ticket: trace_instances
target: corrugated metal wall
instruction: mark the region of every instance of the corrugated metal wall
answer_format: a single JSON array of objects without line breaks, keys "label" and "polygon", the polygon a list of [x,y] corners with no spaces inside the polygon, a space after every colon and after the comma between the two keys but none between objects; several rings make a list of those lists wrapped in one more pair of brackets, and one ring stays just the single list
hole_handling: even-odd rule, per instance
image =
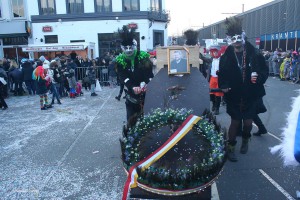
[{"label": "corrugated metal wall", "polygon": [[[263,7],[260,7],[252,11],[237,15],[237,17],[241,17],[243,20],[243,27],[250,42],[254,45],[255,43],[255,38],[262,36],[260,35],[289,31],[300,30],[300,0],[277,0],[270,3]],[[226,38],[226,32],[224,28],[224,20],[211,25],[206,27],[199,30],[200,34],[199,33],[200,40],[205,39],[212,38],[211,27],[215,25],[218,38]]]}]

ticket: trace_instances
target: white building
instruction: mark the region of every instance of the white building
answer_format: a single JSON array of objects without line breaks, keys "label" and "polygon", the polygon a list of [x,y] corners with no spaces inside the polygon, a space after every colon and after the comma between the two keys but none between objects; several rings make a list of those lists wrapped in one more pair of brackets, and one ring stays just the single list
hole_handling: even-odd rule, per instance
[{"label": "white building", "polygon": [[21,0],[0,0],[0,54],[0,58],[4,57],[12,57],[16,58],[18,55],[23,56],[22,50],[21,48],[28,45],[28,35],[27,28],[30,23],[28,23],[30,18],[27,11],[27,5]]},{"label": "white building", "polygon": [[[165,5],[165,0],[5,0],[0,0],[1,4],[1,20],[0,24],[1,28],[0,36],[2,41],[1,46],[5,50],[0,50],[5,57],[8,48],[21,47],[24,52],[34,52],[34,58],[42,54],[52,57],[63,54],[67,55],[73,50],[77,50],[79,54],[84,55],[85,54],[93,58],[101,56],[104,52],[111,51],[119,51],[120,44],[120,40],[115,32],[124,25],[135,27],[138,34],[136,39],[141,50],[150,50],[158,44],[162,45],[167,45],[167,27],[169,20],[169,15],[164,11]],[[28,44],[21,43],[13,44],[8,47],[3,41],[11,35],[28,39]],[[21,30],[17,31],[5,28],[16,22]],[[20,18],[13,17],[15,12],[21,10],[24,17]],[[32,29],[26,31],[25,24]]]}]

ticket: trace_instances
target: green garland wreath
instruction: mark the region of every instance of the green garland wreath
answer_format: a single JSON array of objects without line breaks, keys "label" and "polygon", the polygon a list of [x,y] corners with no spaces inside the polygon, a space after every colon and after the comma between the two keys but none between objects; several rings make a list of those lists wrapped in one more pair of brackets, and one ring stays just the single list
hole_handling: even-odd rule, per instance
[{"label": "green garland wreath", "polygon": [[[224,164],[225,158],[225,131],[221,130],[220,126],[216,124],[215,118],[210,114],[207,111],[202,118],[193,128],[193,133],[198,134],[208,140],[211,147],[207,156],[201,163],[196,164],[191,168],[182,168],[173,173],[169,169],[162,167],[156,168],[152,166],[142,172],[138,167],[137,172],[139,176],[138,182],[155,188],[160,188],[174,190],[180,190],[190,188],[195,188],[209,182],[219,174]],[[139,119],[134,127],[128,130],[128,131],[120,141],[121,145],[123,163],[126,170],[129,171],[130,167],[141,160],[142,160],[138,151],[141,139],[153,130],[157,130],[161,127],[172,124],[180,124],[191,114],[192,110],[180,109],[168,109],[164,111],[160,109],[156,109],[151,114]]]}]

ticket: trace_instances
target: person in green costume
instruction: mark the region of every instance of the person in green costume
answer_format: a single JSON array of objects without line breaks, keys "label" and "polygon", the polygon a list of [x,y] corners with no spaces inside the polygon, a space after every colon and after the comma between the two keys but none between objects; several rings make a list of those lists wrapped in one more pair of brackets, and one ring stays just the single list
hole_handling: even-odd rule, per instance
[{"label": "person in green costume", "polygon": [[127,123],[129,126],[134,125],[138,117],[142,114],[145,96],[146,95],[147,85],[153,77],[152,66],[153,65],[150,59],[150,55],[146,52],[137,50],[137,43],[135,39],[135,29],[130,29],[126,26],[123,26],[122,29],[118,29],[119,35],[122,41],[121,46],[123,53],[116,57],[117,70],[119,75],[120,83],[125,85],[126,99],[125,103],[126,105],[127,119]]}]

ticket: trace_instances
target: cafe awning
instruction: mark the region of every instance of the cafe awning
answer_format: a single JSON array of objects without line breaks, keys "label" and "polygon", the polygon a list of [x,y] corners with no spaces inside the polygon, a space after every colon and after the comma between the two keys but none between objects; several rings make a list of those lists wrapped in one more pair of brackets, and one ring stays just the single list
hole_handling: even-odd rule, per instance
[{"label": "cafe awning", "polygon": [[84,50],[89,47],[90,43],[78,43],[74,44],[54,44],[36,45],[28,45],[27,47],[23,47],[22,50],[24,52],[47,52],[64,51],[69,51]]}]

